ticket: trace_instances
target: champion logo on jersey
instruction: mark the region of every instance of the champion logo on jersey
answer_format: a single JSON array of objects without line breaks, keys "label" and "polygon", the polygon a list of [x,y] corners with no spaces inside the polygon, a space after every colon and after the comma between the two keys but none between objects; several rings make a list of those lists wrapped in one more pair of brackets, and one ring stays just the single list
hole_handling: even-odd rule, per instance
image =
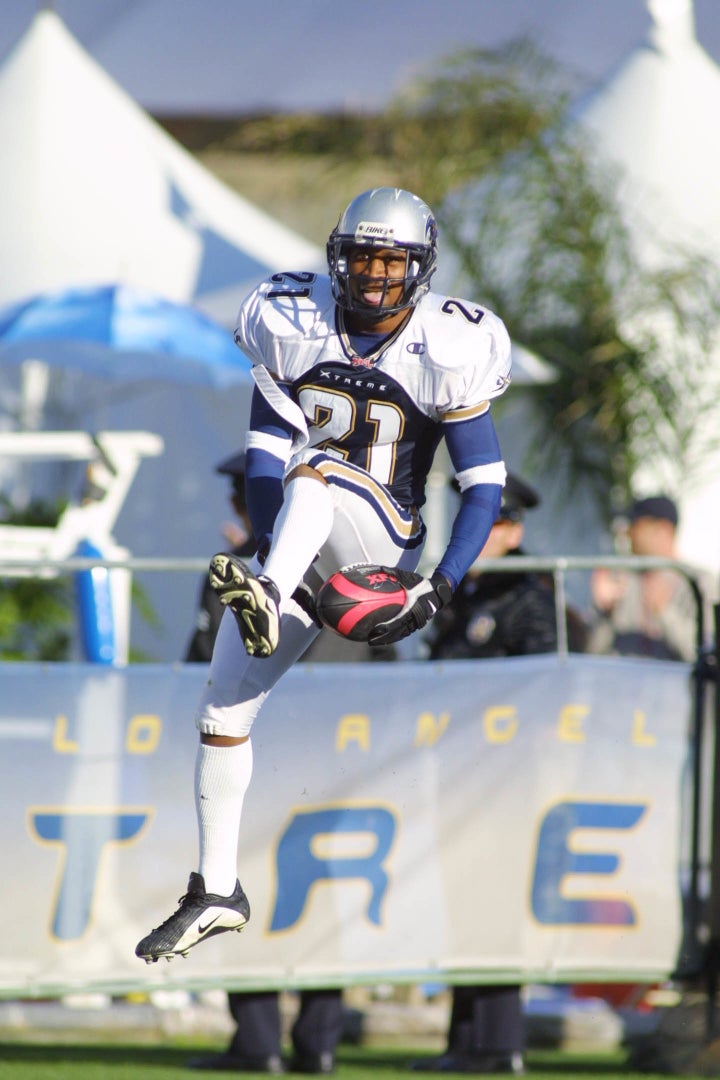
[{"label": "champion logo on jersey", "polygon": [[420,342],[410,342],[406,348],[409,353],[417,355],[422,354],[426,351],[426,347],[424,343]]}]

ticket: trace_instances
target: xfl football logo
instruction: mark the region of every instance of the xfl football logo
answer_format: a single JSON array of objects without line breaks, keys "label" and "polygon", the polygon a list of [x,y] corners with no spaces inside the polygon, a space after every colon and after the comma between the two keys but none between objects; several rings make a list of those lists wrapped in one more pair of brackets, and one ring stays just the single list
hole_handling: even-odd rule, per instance
[{"label": "xfl football logo", "polygon": [[387,582],[394,584],[397,584],[398,580],[397,577],[390,573],[386,572],[376,572],[368,575],[366,580],[368,585],[374,588],[378,588]]}]

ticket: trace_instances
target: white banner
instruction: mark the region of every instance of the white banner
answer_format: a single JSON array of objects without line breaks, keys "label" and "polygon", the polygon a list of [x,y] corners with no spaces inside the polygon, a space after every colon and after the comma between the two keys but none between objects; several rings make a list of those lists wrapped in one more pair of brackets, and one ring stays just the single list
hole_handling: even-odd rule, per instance
[{"label": "white banner", "polygon": [[298,987],[391,981],[649,981],[665,978],[675,967],[681,936],[679,857],[691,703],[689,666],[683,664],[578,656],[495,660],[300,666],[290,672],[270,697],[253,732],[255,772],[245,805],[238,869],[253,911],[243,935],[223,934],[192,950],[187,959],[147,966],[133,955],[136,942],[174,910],[198,859],[192,778],[197,737],[192,718],[205,667],[3,664],[0,715],[2,770],[0,793],[4,886],[1,893],[0,995],[42,996],[83,988],[120,991],[160,986]]}]

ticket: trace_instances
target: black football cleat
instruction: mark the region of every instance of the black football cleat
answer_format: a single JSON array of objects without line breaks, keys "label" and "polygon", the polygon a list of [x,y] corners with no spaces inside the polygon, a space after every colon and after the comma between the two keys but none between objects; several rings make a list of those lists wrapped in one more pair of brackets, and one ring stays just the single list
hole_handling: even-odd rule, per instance
[{"label": "black football cleat", "polygon": [[238,557],[221,552],[213,557],[210,564],[209,581],[222,603],[230,608],[235,616],[246,651],[250,656],[269,657],[278,646],[280,622],[280,597],[277,587],[268,577],[256,576]]},{"label": "black football cleat", "polygon": [[176,955],[185,956],[191,947],[215,935],[228,931],[242,931],[250,916],[249,903],[238,880],[233,894],[225,897],[206,892],[203,876],[193,872],[190,876],[186,894],[181,898],[178,910],[138,943],[135,952],[137,956],[152,964],[162,957],[169,960]]}]

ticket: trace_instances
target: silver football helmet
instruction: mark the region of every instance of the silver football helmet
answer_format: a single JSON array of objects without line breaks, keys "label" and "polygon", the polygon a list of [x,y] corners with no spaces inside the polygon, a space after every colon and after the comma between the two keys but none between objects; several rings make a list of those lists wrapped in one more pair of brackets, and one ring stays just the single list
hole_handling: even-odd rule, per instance
[{"label": "silver football helmet", "polygon": [[[414,306],[429,289],[430,280],[436,268],[437,254],[437,226],[432,210],[419,198],[405,189],[382,187],[367,191],[357,196],[343,212],[327,243],[327,257],[333,295],[337,303],[344,309],[378,319]],[[405,251],[406,265],[402,298],[395,306],[376,309],[353,297],[348,270],[348,256],[352,249],[364,246],[390,248],[398,247]]]}]

